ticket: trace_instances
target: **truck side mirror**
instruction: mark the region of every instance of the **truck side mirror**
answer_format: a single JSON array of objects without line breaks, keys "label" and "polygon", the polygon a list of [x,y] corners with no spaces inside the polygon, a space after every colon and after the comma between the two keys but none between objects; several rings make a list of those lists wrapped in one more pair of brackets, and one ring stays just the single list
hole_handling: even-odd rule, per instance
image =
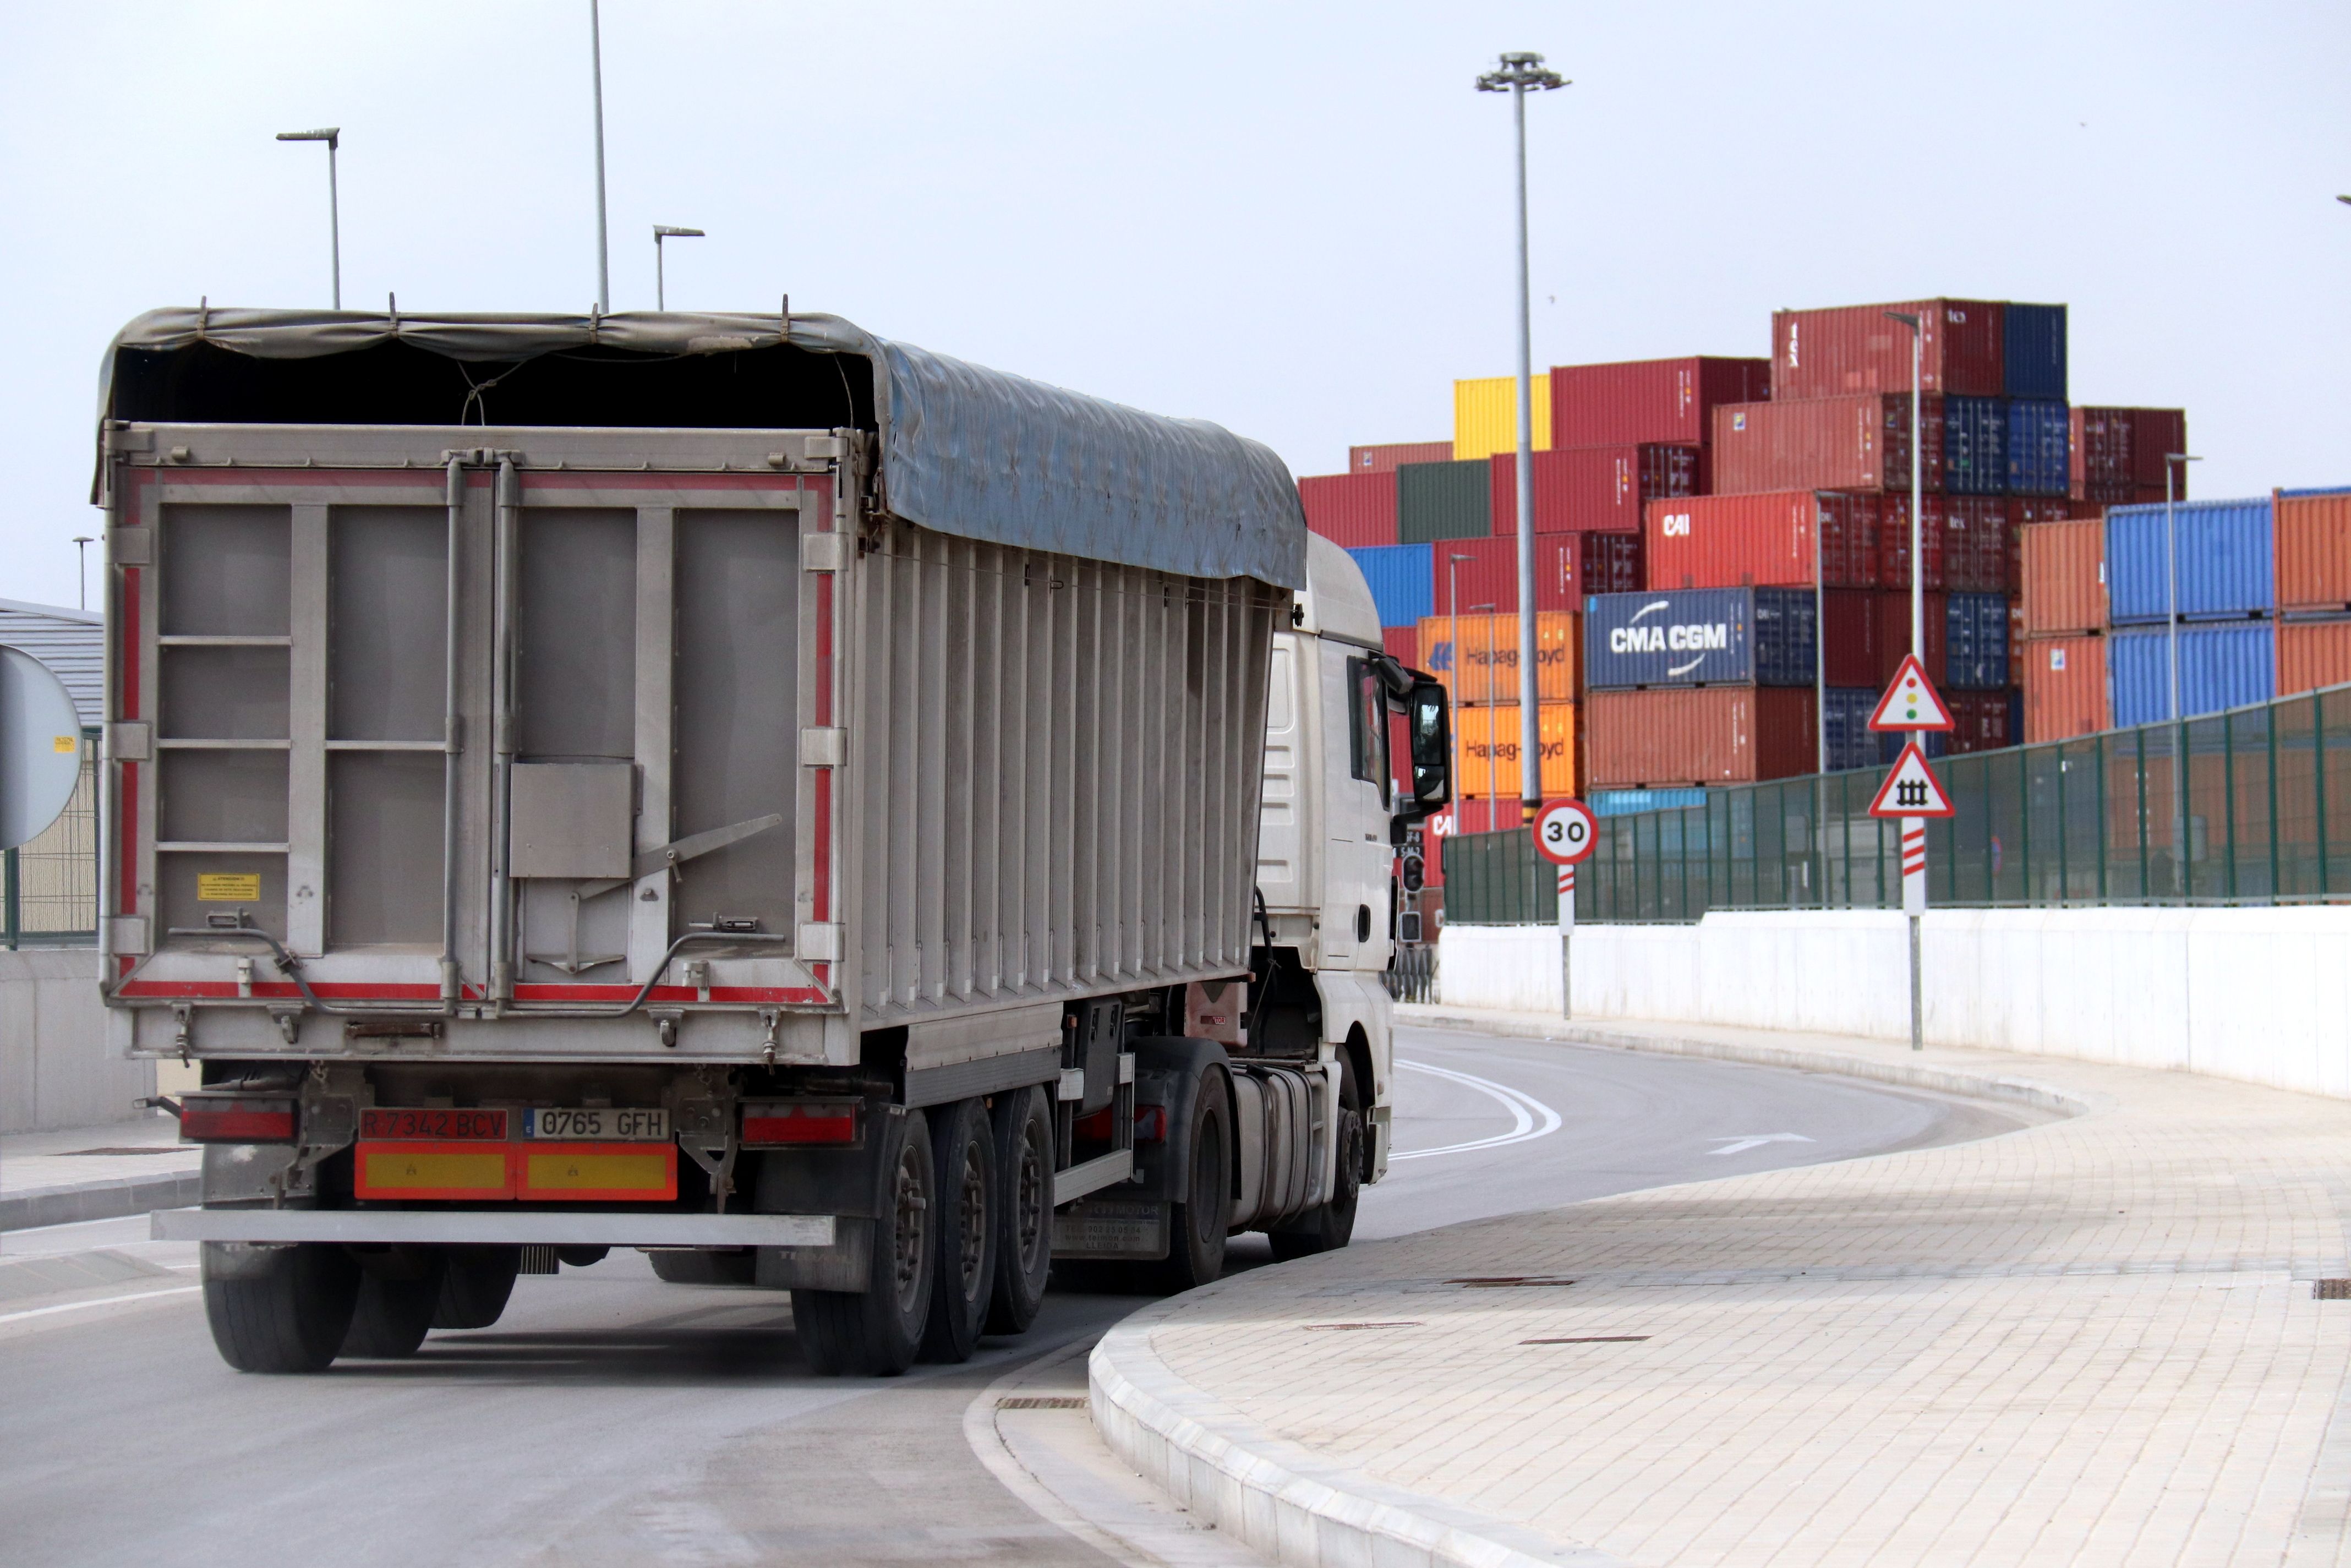
[{"label": "truck side mirror", "polygon": [[1447,697],[1444,685],[1426,676],[1416,677],[1405,703],[1410,745],[1411,783],[1409,809],[1402,814],[1416,821],[1443,809],[1452,799],[1451,762],[1452,758]]}]

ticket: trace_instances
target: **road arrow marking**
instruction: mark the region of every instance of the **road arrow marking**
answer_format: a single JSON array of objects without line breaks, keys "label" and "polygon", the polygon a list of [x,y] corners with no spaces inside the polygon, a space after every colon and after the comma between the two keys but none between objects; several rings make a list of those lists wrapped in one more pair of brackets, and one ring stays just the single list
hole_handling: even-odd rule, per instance
[{"label": "road arrow marking", "polygon": [[1771,1134],[1737,1136],[1727,1140],[1720,1140],[1727,1145],[1710,1152],[1717,1155],[1733,1155],[1756,1147],[1778,1142],[1813,1142],[1808,1136],[1788,1133],[1779,1133]]}]

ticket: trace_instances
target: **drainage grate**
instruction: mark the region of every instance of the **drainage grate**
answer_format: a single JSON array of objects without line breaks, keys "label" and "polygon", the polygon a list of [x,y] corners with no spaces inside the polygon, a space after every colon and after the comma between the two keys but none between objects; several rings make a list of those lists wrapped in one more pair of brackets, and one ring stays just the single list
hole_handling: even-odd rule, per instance
[{"label": "drainage grate", "polygon": [[1564,1287],[1576,1283],[1573,1279],[1549,1276],[1504,1276],[1500,1277],[1465,1277],[1446,1280],[1444,1283],[1475,1289],[1530,1287]]},{"label": "drainage grate", "polygon": [[2319,1300],[2351,1300],[2351,1279],[2318,1279],[2314,1281],[2313,1297]]},{"label": "drainage grate", "polygon": [[1416,1321],[1385,1321],[1376,1322],[1328,1322],[1301,1325],[1308,1332],[1326,1331],[1343,1332],[1402,1327],[1425,1326],[1422,1322]]},{"label": "drainage grate", "polygon": [[1522,1345],[1575,1344],[1593,1343],[1636,1343],[1647,1340],[1653,1336],[1644,1335],[1614,1335],[1541,1338],[1530,1339],[1520,1342]]},{"label": "drainage grate", "polygon": [[1087,1408],[1088,1401],[1084,1396],[1001,1396],[995,1406],[998,1410],[1034,1410],[1038,1409],[1079,1410]]}]

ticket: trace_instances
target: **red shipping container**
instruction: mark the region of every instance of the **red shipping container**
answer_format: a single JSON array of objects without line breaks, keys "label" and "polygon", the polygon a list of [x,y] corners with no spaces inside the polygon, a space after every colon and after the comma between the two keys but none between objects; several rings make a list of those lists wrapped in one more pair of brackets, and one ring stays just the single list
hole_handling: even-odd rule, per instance
[{"label": "red shipping container", "polygon": [[1955,726],[1946,740],[1949,751],[1955,754],[2001,749],[2018,743],[2010,734],[2011,707],[2010,692],[2004,691],[1962,692],[1945,694]]},{"label": "red shipping container", "polygon": [[1429,462],[1450,462],[1453,457],[1453,443],[1449,439],[1442,441],[1350,446],[1349,467],[1351,472],[1393,472],[1399,465]]},{"label": "red shipping container", "polygon": [[2280,621],[2276,627],[2277,695],[2283,696],[2351,682],[2351,618],[2307,621]]},{"label": "red shipping container", "polygon": [[[1930,590],[1995,592],[2008,591],[2008,507],[2002,497],[1928,497],[1924,511],[1922,542],[1925,557],[1925,586]],[[1909,512],[1907,497],[1885,497],[1878,530],[1881,585],[1891,589],[1909,586]]]},{"label": "red shipping container", "polygon": [[[1879,640],[1884,674],[1873,685],[1890,685],[1895,669],[1912,649],[1910,628],[1910,594],[1907,591],[1875,594],[1879,622]],[[1947,676],[1947,594],[1930,590],[1924,596],[1924,650],[1922,659],[1930,681],[1940,686]]]},{"label": "red shipping container", "polygon": [[1711,438],[1711,412],[1718,404],[1764,401],[1771,395],[1769,361],[1693,356],[1673,359],[1554,367],[1552,371],[1552,446],[1561,449],[1661,443],[1703,445]]},{"label": "red shipping container", "polygon": [[[2186,451],[2185,411],[2109,407],[2075,407],[2071,413],[2069,463],[2071,497],[2077,500],[2112,505],[2159,503],[2164,497],[2166,454]],[[2188,498],[2187,464],[2172,465],[2175,498]]]},{"label": "red shipping container", "polygon": [[1820,575],[1830,587],[1876,586],[1879,578],[1878,498],[1868,495],[1805,491],[1699,497],[1648,503],[1646,508],[1646,588],[1807,586],[1814,581],[1816,547]]},{"label": "red shipping container", "polygon": [[1772,395],[1775,401],[1813,399],[1864,392],[1907,392],[1912,383],[1913,334],[1908,327],[1886,318],[1889,309],[1919,316],[1923,340],[1919,386],[1924,392],[2002,396],[2004,309],[1999,302],[1934,299],[1914,302],[1774,312],[1772,322]]},{"label": "red shipping container", "polygon": [[2104,636],[2083,636],[2032,639],[2022,644],[2015,664],[2021,668],[2025,725],[2024,744],[2036,744],[2095,733],[2110,728]]},{"label": "red shipping container", "polygon": [[1888,642],[1887,630],[1877,606],[1882,594],[1869,590],[1831,589],[1822,591],[1822,647],[1824,684],[1833,687],[1884,687],[1889,684],[1903,650]]},{"label": "red shipping container", "polygon": [[1396,475],[1392,471],[1303,477],[1297,482],[1310,530],[1346,548],[1390,545],[1397,543],[1398,512]]},{"label": "red shipping container", "polygon": [[[1689,496],[1698,493],[1699,447],[1650,444],[1643,445],[1544,451],[1533,455],[1536,532],[1639,532],[1642,503],[1652,498]],[[1515,534],[1517,515],[1516,454],[1509,453],[1491,457],[1489,503],[1495,535]]]},{"label": "red shipping container", "polygon": [[[1910,486],[1910,399],[1904,393],[1730,405],[1717,410],[1711,460],[1711,493],[1732,494],[1805,488],[1907,492]],[[1930,494],[1942,490],[1943,415],[1939,396],[1927,398],[1922,438],[1926,453],[1923,482]]]},{"label": "red shipping container", "polygon": [[2312,610],[2351,611],[2351,489],[2293,495],[2278,492],[2273,495],[2275,597],[2280,611]]},{"label": "red shipping container", "polygon": [[1723,686],[1665,687],[1593,693],[1587,701],[1590,788],[1687,787],[1763,780],[1811,773],[1817,763],[1816,704],[1813,687]]},{"label": "red shipping container", "polygon": [[[1645,586],[1643,538],[1637,534],[1560,533],[1537,535],[1534,540],[1538,611],[1582,611],[1585,593],[1635,591]],[[1459,611],[1467,614],[1474,605],[1489,604],[1499,613],[1515,613],[1519,608],[1515,538],[1489,538],[1438,541],[1432,551],[1435,578],[1433,613],[1443,617],[1454,609],[1447,595],[1458,589]],[[1450,557],[1468,557],[1455,564]]]},{"label": "red shipping container", "polygon": [[2107,613],[2103,550],[2105,525],[2099,518],[2029,523],[2022,530],[2021,607],[2022,631],[2030,637],[2083,635],[2105,627]]},{"label": "red shipping container", "polygon": [[[2132,439],[2134,479],[2142,492],[2153,491],[2153,500],[2163,499],[2168,454],[2188,454],[2184,410],[2139,408],[2132,410],[2134,427]],[[2188,498],[2188,464],[2169,464],[2174,498]]]}]

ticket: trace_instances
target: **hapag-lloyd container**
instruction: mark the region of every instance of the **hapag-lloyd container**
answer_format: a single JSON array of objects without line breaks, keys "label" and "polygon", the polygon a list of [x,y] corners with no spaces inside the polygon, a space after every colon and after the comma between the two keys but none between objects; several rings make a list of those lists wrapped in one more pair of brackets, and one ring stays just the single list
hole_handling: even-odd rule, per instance
[{"label": "hapag-lloyd container", "polygon": [[[1644,549],[1641,535],[1616,533],[1557,533],[1534,536],[1536,610],[1581,612],[1587,593],[1631,591],[1641,586]],[[1443,541],[1433,551],[1434,615],[1483,604],[1506,614],[1519,610],[1516,540],[1511,536]],[[1448,595],[1458,591],[1458,605]]]},{"label": "hapag-lloyd container", "polygon": [[1403,464],[1451,461],[1454,444],[1448,440],[1350,446],[1349,467],[1351,472],[1392,472]]},{"label": "hapag-lloyd container", "polygon": [[1880,580],[1879,497],[1865,494],[1805,491],[1708,496],[1650,502],[1644,510],[1646,585],[1663,588],[1810,585],[1818,578],[1831,587],[1872,587]]},{"label": "hapag-lloyd container", "polygon": [[1397,468],[1399,541],[1406,543],[1431,543],[1438,540],[1477,538],[1489,534],[1489,499],[1490,485],[1489,464],[1481,460],[1402,465]]},{"label": "hapag-lloyd container", "polygon": [[2025,524],[2021,530],[2022,628],[2033,637],[2081,635],[2103,628],[2107,622],[2104,552],[2105,527],[2102,518],[2079,518]]},{"label": "hapag-lloyd container", "polygon": [[[1722,495],[1806,489],[1907,491],[1911,480],[1909,399],[1907,392],[1726,405],[1715,410],[1710,489]],[[1924,486],[1930,492],[1942,490],[1946,423],[1942,397],[1927,398],[1921,436],[1925,451]]]},{"label": "hapag-lloyd container", "polygon": [[2012,496],[2064,497],[2070,491],[2070,412],[2064,402],[2016,397],[2006,403],[2006,492]]},{"label": "hapag-lloyd container", "polygon": [[[2179,630],[2179,717],[2188,718],[2226,708],[2269,701],[2276,693],[2276,643],[2273,627],[2265,622],[2246,621],[2181,625]],[[2170,695],[2170,627],[2118,628],[2105,638],[2114,725],[2122,728],[2173,718]]]},{"label": "hapag-lloyd container", "polygon": [[[1432,615],[1418,623],[1416,655],[1405,662],[1437,677],[1446,686],[1454,707],[1486,706],[1520,701],[1519,616],[1511,614]],[[1535,622],[1537,701],[1573,701],[1579,695],[1582,684],[1582,617],[1561,612],[1540,612]],[[1454,645],[1458,620],[1459,649]]]},{"label": "hapag-lloyd container", "polygon": [[2278,695],[2282,696],[2351,682],[2351,619],[2337,619],[2279,622],[2276,627],[2276,661]]},{"label": "hapag-lloyd container", "polygon": [[2004,690],[2010,685],[2009,612],[2006,597],[1999,593],[1953,592],[1947,596],[1945,607],[1945,672],[1939,684],[1955,690]]},{"label": "hapag-lloyd container", "polygon": [[2030,304],[2011,301],[2003,304],[2002,390],[2009,397],[2053,401],[2062,404],[2067,397],[2067,307],[2063,304]]},{"label": "hapag-lloyd container", "polygon": [[1769,361],[1693,356],[1685,358],[1554,367],[1551,371],[1552,446],[1564,448],[1662,443],[1703,445],[1712,438],[1712,411],[1719,404],[1766,401],[1771,394]]},{"label": "hapag-lloyd container", "polygon": [[1586,684],[1592,689],[1724,684],[1781,685],[1809,685],[1815,679],[1816,627],[1814,593],[1810,589],[1762,588],[1659,591],[1593,596],[1586,601],[1584,669]]},{"label": "hapag-lloyd container", "polygon": [[[2177,612],[2189,619],[2213,620],[2268,614],[2276,605],[2272,499],[2262,498],[2183,502],[2171,509],[2177,520],[2168,528],[2165,505],[2108,507],[2105,521],[2105,555],[2110,622],[2116,625],[2166,621],[2170,612],[2172,551],[2177,548]],[[2176,547],[2167,541],[2176,531]]]},{"label": "hapag-lloyd container", "polygon": [[[1520,798],[1521,740],[1520,709],[1516,703],[1461,709],[1451,716],[1456,755],[1454,782],[1457,800],[1466,801],[1475,796],[1515,804]],[[1538,711],[1538,739],[1541,753],[1540,789],[1547,799],[1576,793],[1576,705],[1567,702],[1541,703]]]},{"label": "hapag-lloyd container", "polygon": [[[1930,591],[2002,591],[2009,586],[2008,504],[2001,497],[1928,496],[1923,510],[1921,540],[1924,582]],[[1880,585],[1889,589],[1908,587],[1910,540],[1908,497],[1902,496],[1883,497],[1878,529]]]},{"label": "hapag-lloyd container", "polygon": [[2282,613],[2351,612],[2351,489],[2279,490],[2273,494],[2275,601]]},{"label": "hapag-lloyd container", "polygon": [[1590,785],[1593,788],[1672,788],[1758,781],[1812,773],[1816,763],[1815,695],[1813,686],[1725,686],[1594,691],[1586,701]]},{"label": "hapag-lloyd container", "polygon": [[1416,627],[1420,620],[1432,612],[1431,546],[1421,544],[1351,549],[1348,552],[1364,574],[1384,627]]},{"label": "hapag-lloyd container", "polygon": [[[1536,532],[1638,532],[1644,502],[1651,498],[1686,497],[1698,492],[1700,447],[1656,443],[1613,447],[1561,449],[1535,453],[1533,462]],[[1517,519],[1516,453],[1500,453],[1491,457],[1489,508],[1495,535],[1515,534]]]},{"label": "hapag-lloyd container", "polygon": [[2016,662],[2024,695],[2024,743],[2066,739],[2111,728],[2104,635],[2071,635],[2030,639],[2020,647]]},{"label": "hapag-lloyd container", "polygon": [[1888,317],[1889,309],[1919,316],[1923,338],[1919,383],[1924,392],[1999,397],[2004,391],[2004,315],[1998,302],[1936,299],[1904,303],[1774,312],[1773,320],[1772,396],[1775,401],[1823,398],[1852,393],[1908,392],[1912,372],[1912,330]]},{"label": "hapag-lloyd container", "polygon": [[1397,543],[1397,486],[1393,470],[1302,477],[1297,482],[1310,530],[1349,549]]}]

